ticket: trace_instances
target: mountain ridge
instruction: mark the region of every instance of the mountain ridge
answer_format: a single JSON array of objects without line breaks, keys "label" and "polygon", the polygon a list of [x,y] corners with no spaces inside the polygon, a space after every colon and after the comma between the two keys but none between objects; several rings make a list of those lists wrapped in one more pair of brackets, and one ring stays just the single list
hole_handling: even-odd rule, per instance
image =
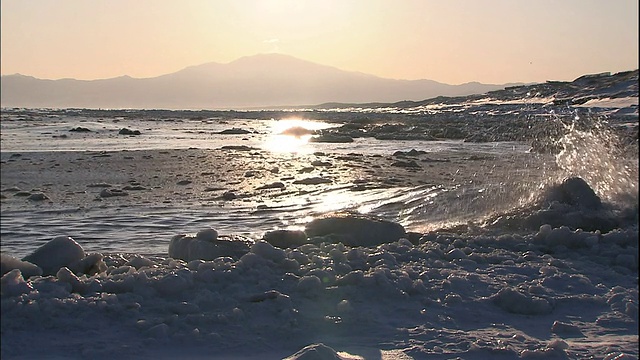
[{"label": "mountain ridge", "polygon": [[260,54],[242,57],[226,64],[211,62],[186,67],[175,72],[148,78],[134,78],[127,75],[112,78],[89,80],[63,79],[49,80],[21,74],[3,75],[1,79],[0,105],[4,107],[97,108],[117,108],[216,109],[269,108],[287,106],[300,106],[333,102],[347,103],[417,101],[438,96],[459,96],[484,93],[517,84],[485,84],[474,82],[456,85],[445,84],[430,79],[408,80],[382,78],[361,72],[347,71],[282,54]]}]

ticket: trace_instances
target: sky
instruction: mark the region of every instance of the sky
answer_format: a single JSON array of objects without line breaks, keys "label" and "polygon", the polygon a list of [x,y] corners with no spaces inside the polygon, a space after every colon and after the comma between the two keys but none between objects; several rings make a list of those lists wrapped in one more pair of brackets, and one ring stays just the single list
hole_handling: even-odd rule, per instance
[{"label": "sky", "polygon": [[369,0],[183,0],[2,0],[0,4],[1,20],[1,75],[18,73],[46,79],[72,78],[90,80],[126,75],[138,78],[153,77],[181,70],[186,67],[210,62],[227,63],[239,58],[264,53],[281,53],[316,63],[393,79],[428,79],[450,84],[459,84],[474,81],[495,84],[518,82],[570,81],[585,74],[638,69],[638,0],[632,0]]}]

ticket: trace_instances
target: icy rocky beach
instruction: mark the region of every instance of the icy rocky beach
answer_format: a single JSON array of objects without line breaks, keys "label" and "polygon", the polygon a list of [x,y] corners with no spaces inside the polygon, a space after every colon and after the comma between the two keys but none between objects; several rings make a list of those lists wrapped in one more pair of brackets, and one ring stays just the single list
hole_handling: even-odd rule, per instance
[{"label": "icy rocky beach", "polygon": [[2,272],[1,355],[3,359],[541,359],[638,359],[638,71],[627,73],[584,77],[569,83],[550,83],[512,88],[476,96],[379,105],[330,104],[313,109],[217,111],[1,109],[1,218]]}]

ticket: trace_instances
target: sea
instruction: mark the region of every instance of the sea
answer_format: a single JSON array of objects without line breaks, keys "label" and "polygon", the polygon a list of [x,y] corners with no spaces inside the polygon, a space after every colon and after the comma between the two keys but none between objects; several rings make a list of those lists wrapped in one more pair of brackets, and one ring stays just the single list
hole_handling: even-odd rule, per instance
[{"label": "sea", "polygon": [[[545,188],[572,176],[583,177],[600,196],[623,207],[632,207],[637,201],[637,158],[618,158],[617,153],[610,151],[614,136],[600,125],[580,130],[563,124],[565,131],[558,141],[563,150],[559,153],[543,153],[532,151],[531,141],[474,142],[457,139],[388,140],[371,137],[357,137],[351,142],[310,142],[310,132],[341,128],[346,122],[343,111],[310,112],[306,111],[254,112],[215,112],[202,116],[197,112],[159,111],[31,110],[3,110],[1,125],[1,141],[3,154],[58,151],[101,152],[144,150],[213,149],[242,145],[277,157],[287,153],[293,157],[314,154],[378,156],[390,157],[399,152],[420,151],[431,159],[467,159],[463,166],[449,169],[454,175],[446,181],[426,175],[420,186],[408,186],[402,183],[357,191],[344,184],[328,184],[299,196],[293,195],[273,206],[247,201],[231,206],[222,203],[204,208],[195,201],[191,204],[132,204],[126,208],[101,205],[81,209],[59,206],[52,208],[13,209],[3,208],[1,226],[2,250],[22,257],[59,234],[84,240],[88,251],[166,255],[168,241],[176,230],[193,234],[205,227],[214,227],[222,233],[239,235],[259,240],[265,232],[278,229],[301,229],[312,219],[332,212],[347,211],[376,216],[402,224],[409,231],[421,233],[463,225],[481,226],[495,217],[527,206],[539,199]],[[118,131],[123,128],[140,130],[145,136],[118,136]],[[92,129],[89,136],[69,136],[69,129]],[[349,109],[353,117],[371,115],[372,109]],[[382,126],[396,123],[393,110],[387,110]],[[304,136],[287,135],[288,129],[305,129]],[[567,121],[559,117],[548,121]],[[244,156],[242,151],[234,156]]]},{"label": "sea", "polygon": [[[2,152],[2,196],[0,222],[2,261],[2,359],[382,359],[638,359],[638,162],[637,151],[621,151],[622,140],[608,127],[606,117],[589,119],[592,126],[574,126],[577,116],[558,117],[541,108],[538,118],[555,125],[551,147],[533,150],[531,140],[541,141],[542,131],[526,140],[503,139],[481,142],[437,138],[402,140],[394,132],[382,137],[359,136],[351,142],[321,143],[310,141],[311,131],[334,129],[371,115],[372,109],[326,112],[223,112],[208,114],[165,111],[124,111],[3,109],[0,123]],[[58,203],[28,202],[17,207],[6,170],[28,157],[63,151],[119,158],[125,150],[187,151],[191,149],[219,149],[229,146],[254,150],[230,152],[236,161],[256,152],[268,161],[304,161],[295,168],[307,167],[310,158],[335,159],[341,156],[364,160],[351,165],[399,163],[384,186],[362,186],[353,179],[314,185],[307,190],[294,192],[276,204],[262,201],[221,202],[123,203],[92,201],[80,208]],[[408,231],[407,238],[390,239],[368,232],[378,243],[345,243],[331,232],[299,244],[278,239],[278,245],[260,240],[268,230],[303,229],[309,221],[338,211],[400,223]],[[240,250],[202,259],[204,251],[168,256],[173,237],[203,251],[215,236],[212,227],[221,236],[236,234]],[[395,130],[403,113],[387,109],[377,125]],[[417,183],[392,174],[411,174],[413,160],[422,167]],[[512,122],[496,123],[496,129],[510,130],[528,119],[513,115]],[[122,128],[141,131],[141,136],[118,136]],[[489,120],[481,116],[464,126]],[[369,218],[368,227],[379,223]],[[391,171],[381,167],[367,170]]]}]

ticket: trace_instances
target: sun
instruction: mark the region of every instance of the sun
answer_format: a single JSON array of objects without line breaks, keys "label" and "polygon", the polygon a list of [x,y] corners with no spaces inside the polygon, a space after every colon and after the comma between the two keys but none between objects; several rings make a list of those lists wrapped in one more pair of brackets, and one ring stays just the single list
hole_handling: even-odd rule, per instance
[{"label": "sun", "polygon": [[296,118],[289,118],[291,119],[273,120],[270,126],[270,133],[265,142],[264,148],[271,152],[284,153],[311,153],[315,151],[313,146],[308,142],[315,131],[333,126],[324,122],[300,119]]}]

